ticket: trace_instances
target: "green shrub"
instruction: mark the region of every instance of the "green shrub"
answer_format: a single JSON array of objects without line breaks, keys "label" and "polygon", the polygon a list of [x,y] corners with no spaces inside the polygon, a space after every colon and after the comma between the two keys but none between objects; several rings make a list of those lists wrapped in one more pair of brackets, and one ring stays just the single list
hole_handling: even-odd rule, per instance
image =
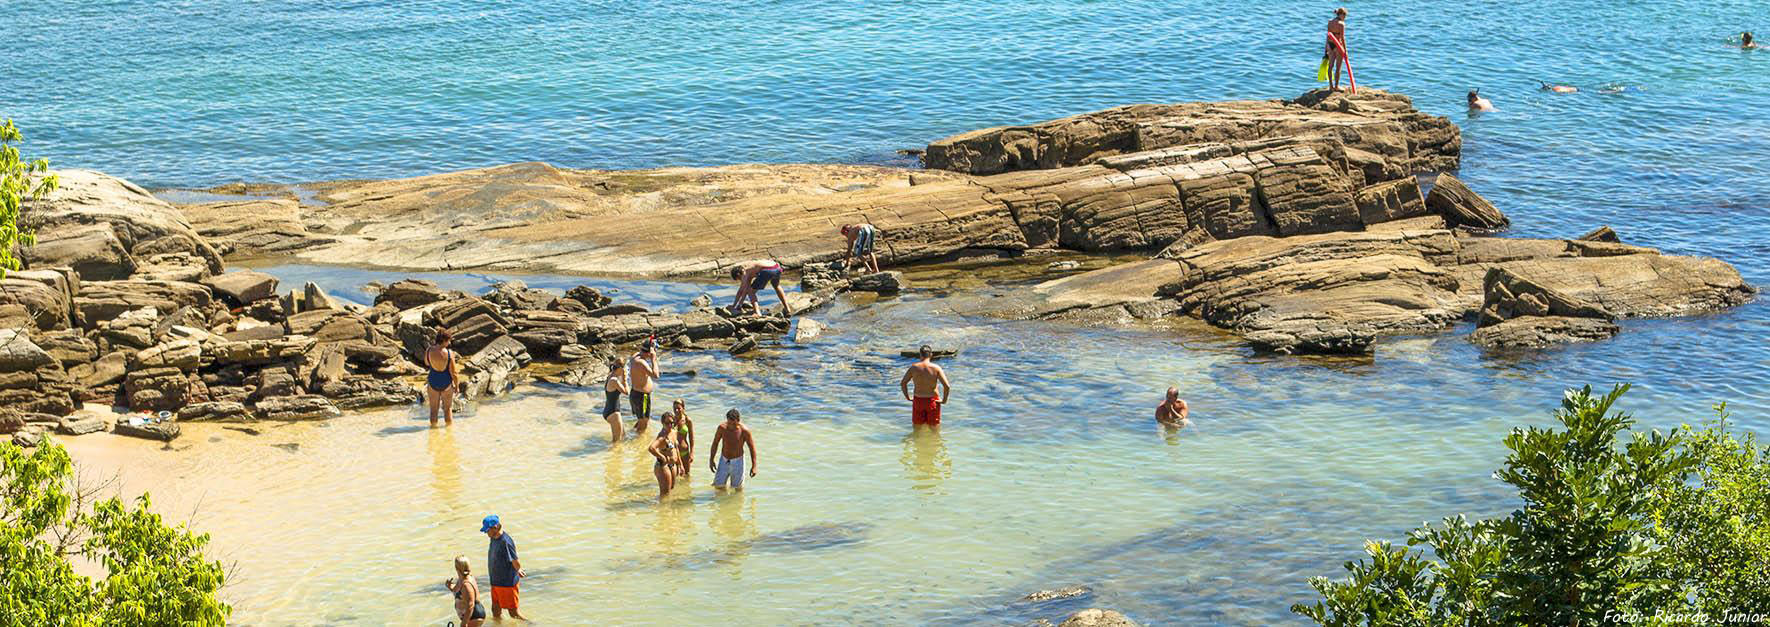
[{"label": "green shrub", "polygon": [[18,248],[35,244],[34,235],[21,229],[19,222],[21,207],[25,201],[39,198],[56,187],[58,180],[54,174],[47,174],[48,162],[44,158],[26,162],[12,143],[23,142],[23,137],[10,118],[0,122],[0,280],[10,271],[20,269],[22,265],[17,255]]},{"label": "green shrub", "polygon": [[[88,513],[83,505],[98,492],[75,485],[72,462],[63,448],[47,441],[30,454],[9,443],[0,443],[0,558],[0,626],[79,625],[224,625],[231,609],[215,596],[226,578],[223,566],[202,556],[209,536],[166,525],[157,514],[151,513],[146,495],[133,510],[114,497],[97,503]],[[73,571],[69,558],[83,555],[103,563],[109,575],[97,583]]]},{"label": "green shrub", "polygon": [[[1345,563],[1348,579],[1313,578],[1310,583],[1323,598],[1314,604],[1294,604],[1291,610],[1324,625],[1593,625],[1629,621],[1650,624],[1687,622],[1694,617],[1717,621],[1770,613],[1770,453],[1748,434],[1743,439],[1725,430],[1725,416],[1700,430],[1687,425],[1672,434],[1628,432],[1633,418],[1610,409],[1628,386],[1619,386],[1600,398],[1588,388],[1569,391],[1556,415],[1562,429],[1516,428],[1504,440],[1511,453],[1495,477],[1516,488],[1524,506],[1505,517],[1471,523],[1460,515],[1410,532],[1407,547],[1367,542],[1365,560]],[[1413,547],[1430,547],[1431,557]]]}]

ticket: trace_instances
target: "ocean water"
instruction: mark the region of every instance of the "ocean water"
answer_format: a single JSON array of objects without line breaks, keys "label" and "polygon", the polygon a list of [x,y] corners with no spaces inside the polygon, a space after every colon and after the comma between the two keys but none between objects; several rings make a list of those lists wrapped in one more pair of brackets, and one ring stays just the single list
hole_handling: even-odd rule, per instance
[{"label": "ocean water", "polygon": [[[1701,421],[1726,400],[1739,427],[1770,433],[1770,307],[1762,300],[1724,313],[1683,319],[1628,321],[1616,339],[1533,354],[1488,355],[1453,334],[1380,341],[1374,360],[1259,356],[1212,329],[1119,330],[971,317],[937,289],[877,302],[844,302],[816,316],[832,328],[822,341],[773,347],[754,357],[683,354],[664,365],[698,373],[665,381],[664,396],[686,398],[704,434],[724,407],[742,407],[761,439],[762,473],[743,495],[713,495],[702,467],[692,487],[660,507],[641,450],[606,446],[596,398],[553,387],[483,406],[446,432],[431,432],[405,408],[314,424],[265,427],[258,437],[196,424],[176,448],[90,435],[71,444],[94,469],[125,470],[125,484],[215,534],[217,553],[240,567],[228,594],[241,624],[443,624],[449,613],[440,581],[453,554],[481,555],[475,520],[492,510],[506,515],[532,572],[523,607],[543,623],[653,624],[705,618],[749,624],[1001,624],[1106,605],[1153,624],[1296,622],[1285,607],[1311,598],[1307,577],[1336,574],[1366,538],[1398,539],[1410,526],[1456,512],[1501,515],[1516,503],[1489,475],[1505,456],[1499,439],[1513,426],[1544,423],[1565,386],[1635,382],[1624,404],[1647,428]],[[1310,88],[1329,5],[1189,2],[847,3],[103,2],[1,3],[0,116],[15,118],[30,139],[23,152],[164,187],[404,176],[526,160],[597,169],[765,162],[902,162],[893,151],[980,126],[1034,121],[1132,102],[1288,97]],[[1741,29],[1767,33],[1761,2],[1543,2],[1503,5],[1352,4],[1349,37],[1360,85],[1400,91],[1464,127],[1463,179],[1512,216],[1516,236],[1573,236],[1607,223],[1631,243],[1723,258],[1760,286],[1770,285],[1770,54],[1727,47]],[[958,385],[940,438],[911,437],[896,386],[900,349],[928,341],[966,349],[950,366]],[[387,273],[302,266],[267,268],[287,281],[318,280],[348,299]],[[1168,384],[1182,387],[1199,424],[1177,434],[1158,431],[1146,417]],[[680,303],[710,286],[647,281],[622,287],[652,304]],[[1044,605],[1016,604],[1020,594],[1072,583],[1092,586],[1092,598]],[[1466,115],[1463,93],[1478,86],[1500,111]],[[570,277],[522,277],[550,290],[581,282]],[[1579,94],[1540,93],[1538,80],[1580,86]],[[458,274],[444,280],[471,290],[492,279]]]}]

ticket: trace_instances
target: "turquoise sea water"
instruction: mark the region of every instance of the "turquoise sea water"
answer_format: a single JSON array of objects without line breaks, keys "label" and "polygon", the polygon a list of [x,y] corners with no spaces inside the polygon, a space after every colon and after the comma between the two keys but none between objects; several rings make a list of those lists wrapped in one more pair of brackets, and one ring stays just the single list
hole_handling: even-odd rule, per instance
[{"label": "turquoise sea water", "polygon": [[[697,488],[689,511],[644,507],[644,476],[594,441],[599,421],[581,417],[572,393],[546,390],[512,405],[509,432],[463,424],[461,450],[420,433],[381,433],[346,422],[301,438],[338,448],[266,458],[263,440],[211,442],[216,456],[137,461],[187,478],[213,475],[231,463],[323,482],[310,493],[241,483],[202,503],[224,549],[247,567],[235,593],[243,623],[441,621],[443,602],[412,593],[434,577],[403,558],[477,552],[473,537],[439,548],[444,531],[476,519],[505,450],[484,444],[498,436],[536,457],[531,476],[553,483],[500,485],[488,491],[523,494],[524,539],[558,564],[525,599],[545,618],[719,619],[724,590],[750,590],[752,622],[1005,622],[1049,615],[1010,601],[1039,587],[1092,584],[1093,602],[1160,624],[1285,622],[1309,575],[1334,574],[1365,537],[1398,538],[1410,525],[1454,512],[1502,514],[1513,502],[1488,476],[1505,455],[1498,441],[1512,425],[1542,421],[1566,385],[1636,382],[1625,404],[1650,427],[1704,419],[1711,402],[1729,401],[1743,427],[1770,432],[1770,307],[1762,300],[1712,317],[1628,322],[1617,339],[1526,356],[1483,355],[1458,335],[1382,341],[1373,360],[1342,362],[1258,356],[1207,330],[1120,331],[977,319],[943,306],[940,293],[922,292],[872,307],[837,307],[828,342],[751,360],[696,356],[699,379],[665,384],[703,405],[754,407],[779,472],[734,505]],[[772,162],[895,162],[894,150],[981,126],[1034,121],[1130,102],[1289,97],[1310,87],[1329,6],[1282,2],[755,3],[213,2],[13,2],[0,3],[0,116],[15,118],[30,139],[24,152],[158,186],[405,176],[524,160],[597,168]],[[1517,236],[1571,236],[1608,223],[1628,242],[1729,260],[1759,287],[1770,283],[1770,51],[1743,52],[1726,45],[1741,29],[1770,34],[1761,2],[1547,2],[1478,5],[1351,3],[1350,42],[1360,84],[1403,92],[1464,127],[1463,179],[1512,216]],[[932,338],[968,348],[954,368],[964,381],[943,442],[905,441],[891,387],[899,364],[877,354]],[[265,494],[326,507],[382,508],[381,494],[406,487],[442,496],[400,512],[414,536],[321,518],[279,525]],[[401,549],[376,571],[397,593],[310,567],[301,544]],[[1182,384],[1201,424],[1171,443],[1141,419],[1168,383]],[[283,266],[285,280],[318,278],[340,291],[383,275]],[[337,479],[338,451],[372,450],[381,470]],[[696,287],[645,283],[634,292],[661,303],[690,298]],[[1478,86],[1500,111],[1469,117],[1461,99]],[[598,477],[584,494],[563,490],[587,463]],[[304,535],[271,546],[253,541],[263,527]],[[1537,80],[1580,86],[1578,95],[1537,92]],[[663,585],[682,591],[660,608],[644,604]],[[615,530],[606,537],[574,528],[588,516]],[[530,280],[557,289],[569,278]]]}]

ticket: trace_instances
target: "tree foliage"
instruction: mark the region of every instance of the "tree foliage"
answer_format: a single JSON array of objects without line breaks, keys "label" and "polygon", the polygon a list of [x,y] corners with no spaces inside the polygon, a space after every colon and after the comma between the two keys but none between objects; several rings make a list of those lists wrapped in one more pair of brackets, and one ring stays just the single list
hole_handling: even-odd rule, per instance
[{"label": "tree foliage", "polygon": [[[68,454],[51,441],[29,453],[9,443],[0,443],[0,569],[0,626],[49,625],[224,625],[231,609],[215,596],[226,578],[221,563],[205,559],[202,550],[209,536],[166,524],[151,508],[144,494],[133,509],[113,497],[86,508],[99,490],[78,486]],[[70,559],[82,556],[101,562],[109,575],[97,583],[75,572]]]},{"label": "tree foliage", "polygon": [[54,189],[58,183],[57,176],[48,173],[47,159],[25,161],[14,144],[23,142],[23,137],[10,118],[0,122],[0,279],[4,279],[8,272],[19,269],[23,266],[17,254],[19,248],[34,245],[34,235],[20,227],[19,221],[22,205],[29,200],[34,200]]},{"label": "tree foliage", "polygon": [[[1410,532],[1406,548],[1376,541],[1366,543],[1366,559],[1344,564],[1350,576],[1343,580],[1311,579],[1322,600],[1290,609],[1323,625],[1595,625],[1627,621],[1654,624],[1761,617],[1770,612],[1770,452],[1749,435],[1740,438],[1725,430],[1725,417],[1701,429],[1686,425],[1671,434],[1629,432],[1634,419],[1611,408],[1629,388],[1620,385],[1604,396],[1594,396],[1590,388],[1569,391],[1555,416],[1561,429],[1515,428],[1504,440],[1511,453],[1495,477],[1516,488],[1523,505],[1506,517],[1470,522],[1460,515]],[[1415,547],[1431,548],[1431,558]]]}]

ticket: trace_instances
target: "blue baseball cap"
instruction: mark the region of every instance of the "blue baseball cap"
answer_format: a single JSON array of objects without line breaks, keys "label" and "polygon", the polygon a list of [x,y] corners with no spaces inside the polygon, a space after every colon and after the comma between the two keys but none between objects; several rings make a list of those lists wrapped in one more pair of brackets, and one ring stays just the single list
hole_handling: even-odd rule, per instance
[{"label": "blue baseball cap", "polygon": [[487,532],[492,528],[500,525],[500,518],[496,515],[488,515],[483,519],[482,524],[481,533]]}]

